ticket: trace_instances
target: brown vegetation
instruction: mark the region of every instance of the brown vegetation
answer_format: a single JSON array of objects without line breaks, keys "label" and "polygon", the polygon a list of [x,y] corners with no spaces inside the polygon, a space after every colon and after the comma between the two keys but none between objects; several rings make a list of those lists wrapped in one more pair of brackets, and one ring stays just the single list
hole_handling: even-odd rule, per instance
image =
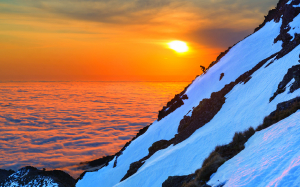
[{"label": "brown vegetation", "polygon": [[296,112],[296,111],[300,109],[300,97],[296,97],[298,98],[295,98],[286,102],[281,103],[277,105],[277,109],[268,116],[264,118],[263,124],[257,127],[256,131],[259,131],[264,129],[274,124]]},{"label": "brown vegetation", "polygon": [[199,187],[206,186],[206,182],[209,180],[211,175],[216,172],[219,167],[226,161],[232,158],[233,157],[245,148],[244,145],[248,140],[255,132],[255,131],[251,126],[249,129],[243,132],[235,133],[235,134],[232,141],[228,144],[227,145],[217,146],[214,151],[210,154],[208,158],[205,159],[200,169],[196,170],[195,175],[196,175],[195,179],[191,181],[186,184],[182,185],[182,187],[192,187],[194,186]]}]

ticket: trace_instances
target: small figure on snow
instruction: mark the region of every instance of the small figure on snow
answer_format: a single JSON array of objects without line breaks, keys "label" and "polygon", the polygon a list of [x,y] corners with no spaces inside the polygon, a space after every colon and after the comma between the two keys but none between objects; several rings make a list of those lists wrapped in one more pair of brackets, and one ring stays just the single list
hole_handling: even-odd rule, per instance
[{"label": "small figure on snow", "polygon": [[200,67],[203,72],[203,75],[206,71],[206,68],[204,66],[200,65]]}]

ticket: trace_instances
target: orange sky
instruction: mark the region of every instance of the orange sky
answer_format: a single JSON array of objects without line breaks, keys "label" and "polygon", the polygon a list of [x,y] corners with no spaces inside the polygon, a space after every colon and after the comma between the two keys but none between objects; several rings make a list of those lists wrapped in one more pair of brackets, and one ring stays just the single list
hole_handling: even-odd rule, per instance
[{"label": "orange sky", "polygon": [[[212,0],[202,1],[192,0],[188,1],[184,0],[109,0],[54,0],[50,1],[40,0],[2,0],[0,6],[0,81],[96,81],[190,81],[201,72],[199,65],[207,66],[217,57],[219,53],[251,33],[263,21],[263,17],[269,9],[275,7],[277,0],[247,0],[243,1],[233,0]],[[190,51],[180,54],[168,48],[167,43],[173,40],[187,41]]]}]

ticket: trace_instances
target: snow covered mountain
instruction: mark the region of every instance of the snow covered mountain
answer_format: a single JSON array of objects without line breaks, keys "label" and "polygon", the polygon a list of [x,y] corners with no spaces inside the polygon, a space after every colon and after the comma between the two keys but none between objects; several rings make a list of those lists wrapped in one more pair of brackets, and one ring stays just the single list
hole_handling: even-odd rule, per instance
[{"label": "snow covered mountain", "polygon": [[212,63],[205,73],[198,77],[180,94],[171,101],[159,113],[158,119],[149,126],[141,130],[136,138],[125,145],[123,149],[113,156],[93,161],[94,166],[104,166],[97,171],[84,173],[75,185],[79,187],[97,186],[106,187],[140,187],[173,186],[300,186],[300,153],[298,149],[300,144],[300,98],[300,66],[299,62],[300,46],[300,0],[280,0],[275,9],[271,10],[263,23],[257,28],[255,32],[220,55],[216,61]]},{"label": "snow covered mountain", "polygon": [[71,187],[75,185],[75,181],[71,176],[66,173],[62,171],[56,170],[51,171],[39,170],[36,168],[29,166],[22,168],[15,172],[11,170],[7,171],[5,170],[0,170],[0,187]]},{"label": "snow covered mountain", "polygon": [[[158,119],[143,129],[115,155],[105,157],[88,163],[89,171],[82,174],[76,183],[76,187],[159,187],[182,187],[207,186],[220,187],[246,186],[253,187],[279,186],[300,187],[300,59],[300,0],[280,0],[276,8],[270,11],[261,25],[255,29],[254,33],[221,54],[209,67],[204,74],[198,77],[184,90],[173,99],[159,112]],[[71,177],[61,171],[41,171],[31,167],[25,167],[15,172],[0,170],[0,186],[43,186],[47,187],[60,186],[74,186],[75,182]]]}]

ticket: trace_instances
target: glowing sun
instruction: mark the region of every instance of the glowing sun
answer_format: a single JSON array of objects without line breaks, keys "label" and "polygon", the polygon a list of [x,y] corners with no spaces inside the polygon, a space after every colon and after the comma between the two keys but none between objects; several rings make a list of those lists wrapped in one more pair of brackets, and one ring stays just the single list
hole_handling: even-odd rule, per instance
[{"label": "glowing sun", "polygon": [[186,43],[182,41],[173,41],[168,43],[169,48],[170,48],[176,51],[177,52],[181,53],[186,52],[188,51],[188,47]]}]

